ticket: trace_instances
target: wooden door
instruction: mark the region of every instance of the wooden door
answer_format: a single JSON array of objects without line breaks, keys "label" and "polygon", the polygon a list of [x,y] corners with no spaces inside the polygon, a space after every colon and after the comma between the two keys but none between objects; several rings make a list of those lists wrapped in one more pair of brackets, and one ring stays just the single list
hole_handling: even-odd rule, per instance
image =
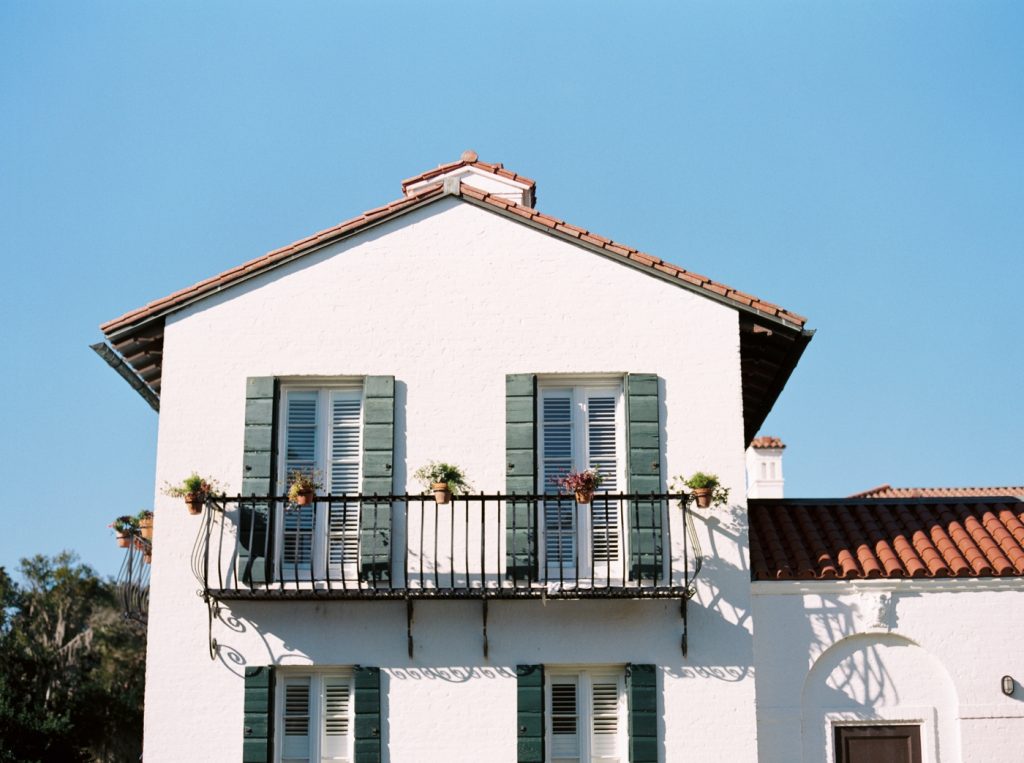
[{"label": "wooden door", "polygon": [[838,726],[835,730],[836,763],[921,763],[920,725],[895,725],[893,726]]}]

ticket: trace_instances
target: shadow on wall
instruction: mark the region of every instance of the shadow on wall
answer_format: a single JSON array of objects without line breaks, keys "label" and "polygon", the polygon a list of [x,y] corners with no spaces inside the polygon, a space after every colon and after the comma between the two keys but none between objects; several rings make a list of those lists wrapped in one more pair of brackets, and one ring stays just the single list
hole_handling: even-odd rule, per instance
[{"label": "shadow on wall", "polygon": [[[750,573],[747,563],[747,513],[743,508],[735,506],[728,509],[728,522],[716,515],[704,516],[694,513],[694,521],[704,525],[708,546],[704,550],[703,563],[696,587],[698,592],[688,605],[688,654],[679,667],[669,666],[667,673],[681,677],[713,678],[729,682],[739,682],[750,674],[753,660],[753,645],[751,633]],[[723,549],[730,544],[731,556],[741,560],[742,567],[723,557]]]}]

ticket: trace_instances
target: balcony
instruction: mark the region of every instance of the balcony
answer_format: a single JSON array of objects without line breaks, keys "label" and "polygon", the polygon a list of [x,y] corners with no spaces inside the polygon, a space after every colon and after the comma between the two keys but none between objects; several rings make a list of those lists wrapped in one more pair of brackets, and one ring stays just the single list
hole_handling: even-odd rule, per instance
[{"label": "balcony", "polygon": [[208,500],[193,553],[193,570],[209,600],[268,599],[357,599],[362,600],[499,599],[688,598],[702,557],[682,494],[597,494],[589,504],[578,503],[571,495],[475,495],[454,497],[449,504],[437,504],[431,495],[372,495],[319,496],[311,506],[297,507],[283,497],[216,497]]},{"label": "balcony", "polygon": [[148,619],[150,564],[149,558],[152,550],[151,540],[144,538],[137,528],[130,531],[123,561],[116,580],[116,588],[123,616],[127,619],[146,625]]}]

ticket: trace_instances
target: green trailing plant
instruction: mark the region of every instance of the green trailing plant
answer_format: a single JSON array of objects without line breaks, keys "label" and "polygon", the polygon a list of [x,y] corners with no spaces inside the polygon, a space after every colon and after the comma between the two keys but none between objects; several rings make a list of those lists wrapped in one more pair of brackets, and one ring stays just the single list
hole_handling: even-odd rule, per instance
[{"label": "green trailing plant", "polygon": [[191,496],[202,499],[218,491],[220,487],[216,480],[202,476],[194,471],[178,485],[173,485],[165,482],[164,494],[173,497],[187,499]]},{"label": "green trailing plant", "polygon": [[140,523],[144,520],[151,520],[155,513],[151,510],[143,510],[138,513],[134,519],[136,520],[136,524]]},{"label": "green trailing plant", "polygon": [[321,473],[318,469],[304,470],[295,469],[289,474],[289,484],[288,497],[291,502],[296,502],[301,498],[312,497],[322,486],[322,478]]},{"label": "green trailing plant", "polygon": [[138,516],[123,515],[118,517],[108,526],[116,531],[116,533],[128,534],[138,529]]},{"label": "green trailing plant", "polygon": [[712,505],[717,506],[724,506],[728,501],[729,489],[721,485],[719,478],[716,474],[697,471],[687,478],[678,476],[673,479],[673,489],[680,489],[679,484],[690,489],[690,498],[694,499],[702,509]]},{"label": "green trailing plant", "polygon": [[446,483],[448,491],[454,495],[458,495],[471,491],[471,486],[465,473],[459,466],[443,462],[432,461],[414,472],[414,478],[421,482],[425,492],[430,492],[435,484]]}]

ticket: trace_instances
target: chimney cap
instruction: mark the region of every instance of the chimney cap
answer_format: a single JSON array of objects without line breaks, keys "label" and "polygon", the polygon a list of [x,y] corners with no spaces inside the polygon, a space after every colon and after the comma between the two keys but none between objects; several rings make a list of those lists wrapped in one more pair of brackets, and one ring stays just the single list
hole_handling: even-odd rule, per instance
[{"label": "chimney cap", "polygon": [[759,436],[752,441],[750,447],[756,448],[773,449],[785,449],[786,445],[782,442],[780,438],[773,436]]}]

